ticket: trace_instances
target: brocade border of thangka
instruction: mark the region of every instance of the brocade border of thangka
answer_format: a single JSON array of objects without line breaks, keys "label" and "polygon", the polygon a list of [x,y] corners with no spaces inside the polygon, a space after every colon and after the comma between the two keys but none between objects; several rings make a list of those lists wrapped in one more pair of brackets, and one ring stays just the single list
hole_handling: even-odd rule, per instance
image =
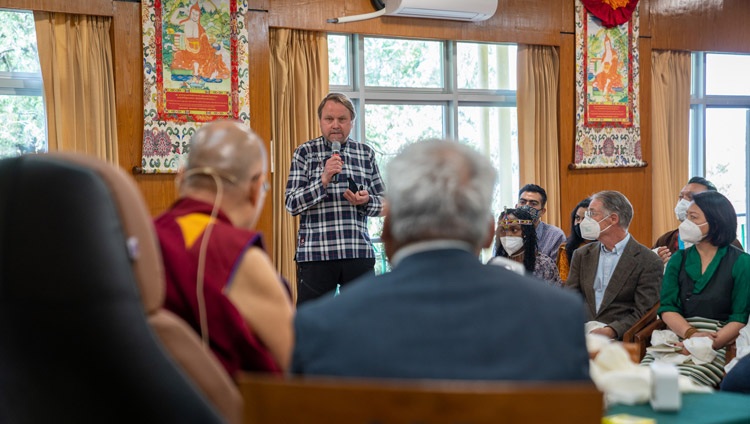
[{"label": "brocade border of thangka", "polygon": [[[639,12],[637,8],[630,21],[611,28],[605,28],[599,19],[589,13],[580,0],[576,0],[576,82],[575,86],[577,104],[574,160],[570,169],[632,167],[641,167],[646,165],[642,158],[640,129],[639,84],[640,77],[639,60]],[[624,36],[627,41],[626,55],[617,55],[617,72],[620,78],[608,81],[604,58],[608,41],[610,50],[618,50],[612,48],[612,43],[625,44]],[[610,90],[611,84],[617,87]]]},{"label": "brocade border of thangka", "polygon": [[[189,149],[190,138],[200,126],[213,120],[227,118],[236,119],[250,126],[250,114],[248,98],[249,86],[249,58],[248,45],[249,33],[245,19],[248,9],[247,0],[142,0],[143,65],[144,69],[143,80],[144,128],[141,169],[142,173],[174,173],[179,171],[183,164]],[[201,8],[206,3],[227,5],[229,9],[229,18],[230,36],[228,41],[231,60],[230,70],[231,89],[225,92],[228,96],[228,110],[224,113],[196,113],[189,111],[178,113],[165,110],[164,55],[172,53],[165,48],[174,49],[170,27],[163,19],[163,12],[176,4],[193,5],[197,2]],[[210,90],[197,90],[186,87],[185,92],[210,93]],[[204,79],[202,82],[196,78],[205,88],[216,80]]]}]

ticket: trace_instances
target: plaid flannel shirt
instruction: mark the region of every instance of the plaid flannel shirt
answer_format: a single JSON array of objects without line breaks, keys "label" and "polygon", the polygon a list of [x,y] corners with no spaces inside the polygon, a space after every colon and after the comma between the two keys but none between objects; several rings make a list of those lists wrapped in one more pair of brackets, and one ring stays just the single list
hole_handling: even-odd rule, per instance
[{"label": "plaid flannel shirt", "polygon": [[[295,260],[299,262],[318,261],[359,258],[374,258],[374,252],[367,228],[367,216],[380,216],[383,204],[383,193],[385,189],[375,158],[375,153],[368,145],[356,142],[349,138],[341,147],[340,154],[344,162],[344,166],[337,183],[331,182],[327,188],[323,187],[321,179],[325,163],[332,154],[332,143],[320,136],[301,145],[294,151],[285,192],[285,208],[294,216],[301,215]],[[354,206],[342,196],[348,187],[348,178],[352,179],[357,186],[369,192],[370,200],[366,205]]]}]

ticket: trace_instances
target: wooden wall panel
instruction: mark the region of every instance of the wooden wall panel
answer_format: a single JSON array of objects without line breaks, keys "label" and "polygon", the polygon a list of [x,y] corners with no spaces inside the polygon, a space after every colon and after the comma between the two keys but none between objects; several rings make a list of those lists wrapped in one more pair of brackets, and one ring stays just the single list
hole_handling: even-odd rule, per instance
[{"label": "wooden wall panel", "polygon": [[[387,18],[358,24],[364,32],[396,36],[426,36],[442,38],[483,39],[487,41],[516,41],[534,38],[538,41],[526,41],[561,45],[561,88],[560,103],[562,211],[564,216],[580,198],[604,188],[626,190],[629,184],[639,188],[644,187],[647,171],[643,169],[633,170],[567,171],[567,165],[572,160],[574,115],[572,86],[573,68],[572,34],[561,35],[562,30],[573,28],[573,3],[553,4],[549,0],[517,1],[501,1],[501,15],[485,23],[490,26],[478,36],[476,24],[397,18]],[[271,3],[269,12],[249,12],[248,25],[255,30],[250,45],[251,62],[259,66],[251,66],[251,86],[250,93],[251,125],[265,141],[270,141],[270,88],[268,38],[268,26],[300,27],[310,29],[322,29],[319,21],[340,13],[354,14],[372,11],[368,1],[337,2],[330,0],[318,1],[276,0]],[[142,95],[134,95],[142,85],[140,38],[140,5],[116,1],[116,73],[123,77],[118,79],[118,110],[121,165],[128,169],[140,162],[140,145],[142,138]],[[162,211],[174,200],[176,195],[172,175],[137,175],[136,179],[154,215]],[[269,198],[258,226],[272,243],[272,213],[286,213],[272,210],[274,202]],[[650,239],[650,222],[642,222],[638,218],[634,224],[634,235],[639,239]],[[638,211],[650,210],[650,197],[627,194]],[[339,31],[354,31],[354,23],[333,27]],[[264,9],[263,0],[253,2],[253,8]],[[491,29],[500,22],[508,27],[496,31]],[[560,37],[569,37],[571,45],[566,48]],[[562,15],[569,21],[562,22]],[[527,32],[540,34],[531,36]]]},{"label": "wooden wall panel", "polygon": [[[116,109],[118,122],[117,127],[120,166],[130,173],[135,166],[140,166],[141,162],[143,131],[143,67],[141,21],[141,3],[115,1],[115,18],[113,22],[113,29]],[[176,199],[175,174],[135,174],[135,179],[143,194],[150,212],[154,216],[165,210]]]},{"label": "wooden wall panel", "polygon": [[[268,26],[339,32],[353,32],[382,35],[559,45],[561,58],[559,123],[560,135],[561,213],[565,216],[580,198],[602,189],[620,190],[629,197],[636,211],[632,232],[639,241],[650,245],[651,173],[650,116],[650,49],[672,49],[750,52],[750,27],[743,24],[750,18],[750,2],[743,0],[711,0],[691,2],[680,0],[641,0],[641,104],[642,146],[645,160],[649,161],[648,168],[606,170],[568,170],[567,166],[572,160],[575,111],[574,82],[574,1],[542,0],[499,0],[498,14],[487,22],[467,23],[391,17],[340,25],[324,23],[328,18],[374,11],[369,0],[250,0],[250,7],[260,11],[248,13],[255,37],[251,37],[252,66],[250,98],[252,126],[267,142],[270,138],[268,55]],[[142,135],[142,96],[140,4],[121,1],[101,0],[70,2],[63,0],[0,0],[0,7],[7,7],[106,15],[113,14],[117,107],[121,165],[128,170],[139,163]],[[136,179],[153,214],[159,213],[173,201],[176,195],[172,175],[137,175]],[[272,241],[270,222],[273,212],[269,198],[260,226]],[[567,221],[563,228],[569,232]]]},{"label": "wooden wall panel", "polygon": [[[141,3],[115,2],[116,6],[117,20],[114,26],[116,87],[120,165],[128,171],[141,163],[143,128],[143,80],[141,26]],[[269,55],[267,21],[268,12],[250,12],[247,17],[249,26],[254,29],[250,41],[249,50],[250,62],[260,64],[250,68],[250,84],[249,97],[252,127],[268,144],[270,137],[270,92]],[[151,214],[155,216],[169,207],[177,197],[174,174],[136,174],[135,179],[145,198]],[[272,202],[268,199],[258,227],[263,233],[272,234]],[[271,249],[272,237],[267,237]]]},{"label": "wooden wall panel", "polygon": [[270,7],[270,0],[249,0],[248,3],[248,8],[252,11],[267,11]]},{"label": "wooden wall panel", "polygon": [[651,54],[650,39],[640,38],[640,89],[641,142],[643,158],[649,164],[644,168],[597,169],[572,170],[568,167],[573,161],[575,141],[575,115],[576,111],[575,84],[575,34],[563,34],[560,49],[560,75],[559,118],[561,201],[561,214],[565,219],[563,229],[567,234],[570,230],[569,214],[578,202],[596,192],[604,190],[615,190],[624,194],[630,201],[634,209],[634,218],[629,230],[635,239],[647,246],[652,246],[651,217],[652,204],[651,195],[651,185],[652,165],[651,161],[650,78],[651,73],[650,58]]},{"label": "wooden wall panel", "polygon": [[750,3],[746,0],[707,0],[695,1],[673,0],[649,0],[650,6],[650,25],[653,29],[652,34],[652,49],[679,50],[694,50],[733,52],[750,52],[750,26],[746,24],[750,19]]},{"label": "wooden wall panel", "polygon": [[[559,50],[559,77],[558,118],[559,156],[560,162],[559,166],[561,191],[560,196],[560,213],[563,218],[563,223],[562,227],[566,234],[571,232],[570,224],[567,217],[572,209],[580,200],[592,193],[588,187],[581,185],[580,176],[583,175],[581,171],[574,173],[568,170],[568,166],[574,159],[576,102],[575,97],[575,34],[571,32],[562,35]],[[573,13],[569,16],[573,20]]]},{"label": "wooden wall panel", "polygon": [[[129,172],[135,166],[140,166],[142,150],[143,130],[143,83],[141,17],[141,4],[115,1],[116,18],[114,28],[114,46],[116,95],[118,122],[118,133],[120,165]],[[270,87],[267,13],[260,11],[247,13],[248,26],[253,29],[249,45],[250,62],[259,65],[250,67],[250,81],[249,98],[252,128],[268,143],[270,139]],[[146,200],[150,213],[155,216],[167,209],[177,198],[174,174],[136,174],[135,179]],[[270,235],[272,231],[272,202],[268,199],[257,228]],[[272,237],[267,237],[269,246],[272,249]]]},{"label": "wooden wall panel", "polygon": [[[269,163],[271,148],[270,144],[271,134],[271,114],[270,105],[271,101],[270,84],[270,53],[268,23],[268,12],[250,11],[248,15],[248,28],[254,29],[249,39],[250,83],[249,95],[250,117],[251,127],[266,142],[266,148],[269,153]],[[287,213],[283,210],[274,212],[274,205],[281,203],[274,201],[271,195],[273,189],[266,198],[264,208],[256,228],[265,234],[266,247],[269,252],[273,252],[273,213]],[[269,168],[268,182],[272,181]]]},{"label": "wooden wall panel", "polygon": [[82,1],[60,0],[0,0],[0,8],[16,9],[37,10],[53,12],[58,12],[74,14],[82,14],[104,16],[114,16],[114,11],[113,0],[90,0]]},{"label": "wooden wall panel", "polygon": [[575,32],[575,0],[571,1],[564,1],[559,4],[562,10],[562,19],[560,29],[560,33],[570,34]]},{"label": "wooden wall panel", "polygon": [[363,21],[338,24],[330,24],[325,21],[330,18],[370,13],[374,11],[370,0],[274,0],[271,4],[269,26],[274,27],[281,27],[334,32],[340,32],[407,37],[432,38],[553,45],[559,44],[559,34],[561,26],[562,10],[557,0],[498,0],[498,13],[487,21],[469,23],[453,21],[396,17],[384,17]]}]

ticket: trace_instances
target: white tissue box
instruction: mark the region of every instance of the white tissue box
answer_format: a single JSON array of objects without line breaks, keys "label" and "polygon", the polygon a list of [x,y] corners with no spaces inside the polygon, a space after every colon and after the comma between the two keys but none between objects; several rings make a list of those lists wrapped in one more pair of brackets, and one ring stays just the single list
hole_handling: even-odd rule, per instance
[{"label": "white tissue box", "polygon": [[651,384],[651,392],[650,403],[653,410],[658,411],[678,411],[681,407],[681,394],[678,381],[679,373],[677,368],[674,364],[656,361],[650,364]]}]

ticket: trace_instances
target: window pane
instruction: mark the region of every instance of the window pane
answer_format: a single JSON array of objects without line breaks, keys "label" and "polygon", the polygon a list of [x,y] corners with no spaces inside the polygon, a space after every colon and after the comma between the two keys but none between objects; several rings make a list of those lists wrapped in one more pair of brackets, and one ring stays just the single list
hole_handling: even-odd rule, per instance
[{"label": "window pane", "polygon": [[715,184],[718,190],[730,200],[740,218],[738,222],[738,238],[744,243],[743,235],[745,230],[746,202],[747,191],[746,180],[747,119],[750,109],[740,108],[708,108],[706,112],[706,178]]},{"label": "window pane", "polygon": [[6,11],[0,10],[0,45],[0,72],[28,72],[39,73],[40,69],[37,50],[37,46],[33,15],[29,12]]},{"label": "window pane", "polygon": [[365,86],[392,87],[430,88],[443,88],[443,43],[438,41],[416,40],[407,40],[376,38],[364,38],[365,71]]},{"label": "window pane", "polygon": [[696,77],[700,68],[701,71],[704,68],[700,62],[704,56],[699,52],[692,52],[691,55],[691,70],[692,74],[691,78],[690,91],[691,96],[695,96],[699,91],[697,85],[702,83],[701,79]]},{"label": "window pane", "polygon": [[351,85],[349,78],[350,73],[349,70],[349,41],[350,37],[343,35],[328,35],[328,42],[329,70],[329,84],[347,86]]},{"label": "window pane", "polygon": [[42,94],[41,72],[39,63],[33,14],[28,11],[0,11],[0,47],[0,99],[0,157],[17,156],[26,153],[43,152],[47,150],[45,109]]},{"label": "window pane", "polygon": [[506,207],[511,207],[515,204],[518,187],[519,164],[517,142],[517,120],[515,107],[487,107],[461,106],[459,110],[459,120],[458,124],[459,140],[475,148],[486,155],[490,159],[498,173],[499,182],[494,197],[493,209],[497,216]]},{"label": "window pane", "polygon": [[365,108],[366,142],[376,150],[376,156],[381,168],[393,157],[403,145],[426,138],[439,138],[443,136],[443,120],[444,114],[442,105],[395,104],[366,104]]},{"label": "window pane", "polygon": [[[355,133],[375,149],[377,160],[383,174],[387,173],[386,165],[404,144],[427,138],[458,138],[487,154],[502,173],[501,185],[494,200],[499,213],[503,206],[514,204],[518,185],[518,159],[515,100],[512,92],[516,90],[516,62],[517,46],[483,43],[388,38],[354,35],[349,38],[348,58],[349,76],[348,85],[336,75],[343,66],[344,58],[329,61],[332,85],[339,84],[346,86],[342,90],[364,109],[362,116],[355,124]],[[383,255],[382,245],[376,243],[376,273],[386,272],[389,268],[387,260]],[[369,219],[369,231],[374,240],[378,240],[382,227],[382,219]],[[344,50],[343,43],[332,47],[336,41],[329,38],[331,57]],[[356,52],[351,47],[352,40],[362,41]],[[446,102],[447,96],[455,100]],[[363,75],[362,80],[353,77]]]},{"label": "window pane", "polygon": [[690,171],[690,175],[697,175],[702,173],[695,169],[693,169],[693,165],[697,163],[696,158],[696,149],[701,147],[696,143],[694,142],[696,134],[694,134],[694,126],[697,119],[699,119],[697,116],[697,107],[691,105],[689,116],[689,134],[688,141],[689,139],[688,162]]},{"label": "window pane", "polygon": [[[503,208],[515,206],[519,177],[519,167],[517,137],[517,112],[515,107],[499,107],[459,106],[458,129],[459,140],[477,149],[488,157],[498,173],[498,179],[494,194],[492,207],[494,216],[498,216]],[[484,263],[491,258],[493,249],[484,249],[481,254]]]},{"label": "window pane", "polygon": [[516,45],[505,45],[470,43],[457,43],[457,60],[458,74],[457,85],[459,89],[516,90]]},{"label": "window pane", "polygon": [[0,127],[0,158],[15,156],[27,153],[45,152],[47,148],[45,114],[42,96],[28,96],[0,95],[0,122],[4,123]]},{"label": "window pane", "polygon": [[706,95],[750,95],[750,81],[747,77],[747,71],[750,67],[750,55],[710,54],[706,54]]},{"label": "window pane", "polygon": [[[385,104],[367,104],[365,108],[366,142],[376,151],[376,158],[381,174],[385,179],[386,165],[398,152],[403,145],[423,139],[430,138],[440,138],[443,134],[443,105]],[[382,218],[371,218],[367,219],[369,232],[372,237],[379,237],[382,231]],[[387,269],[386,262],[383,256],[378,256],[376,267],[376,272],[383,272]]]}]

